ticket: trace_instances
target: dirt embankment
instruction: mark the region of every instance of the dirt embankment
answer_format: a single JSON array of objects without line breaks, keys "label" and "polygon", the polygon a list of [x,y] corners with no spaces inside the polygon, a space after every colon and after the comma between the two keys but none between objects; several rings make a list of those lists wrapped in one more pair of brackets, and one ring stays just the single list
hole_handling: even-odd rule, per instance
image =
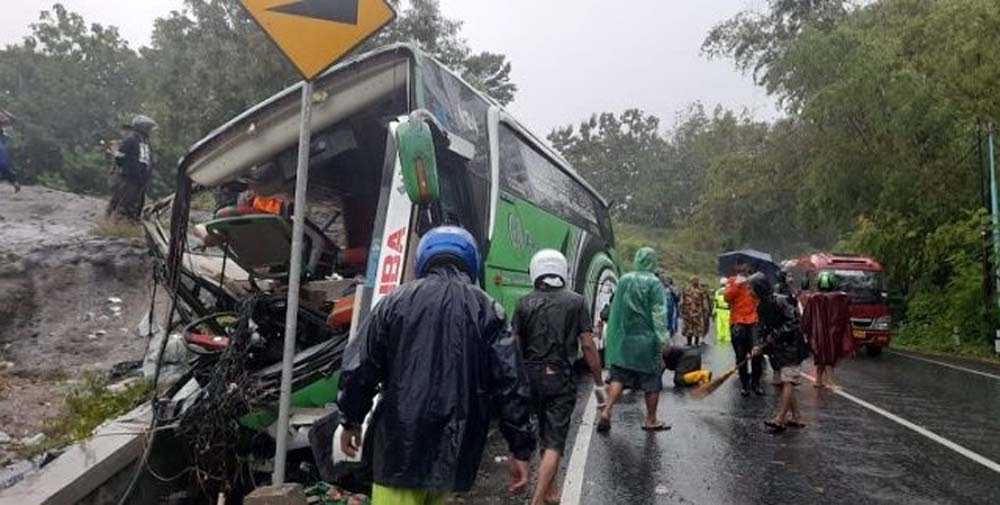
[{"label": "dirt embankment", "polygon": [[[142,359],[146,341],[137,335],[136,327],[150,305],[150,262],[143,239],[103,238],[95,235],[94,228],[102,216],[105,203],[101,200],[37,187],[26,187],[17,195],[0,191],[0,430],[14,440],[32,436],[42,430],[45,420],[60,413],[65,392],[88,372],[106,372],[119,362]],[[4,445],[0,444],[0,467],[5,459]]]}]

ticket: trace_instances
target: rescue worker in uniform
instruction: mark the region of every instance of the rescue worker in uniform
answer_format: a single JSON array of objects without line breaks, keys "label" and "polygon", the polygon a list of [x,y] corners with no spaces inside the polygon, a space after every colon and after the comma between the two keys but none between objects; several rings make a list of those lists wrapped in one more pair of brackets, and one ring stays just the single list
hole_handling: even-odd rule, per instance
[{"label": "rescue worker in uniform", "polygon": [[10,157],[8,145],[9,141],[9,130],[12,126],[13,122],[13,116],[4,111],[0,111],[0,180],[6,180],[13,186],[15,194],[20,191],[20,185]]},{"label": "rescue worker in uniform", "polygon": [[539,443],[542,454],[537,483],[531,504],[559,503],[560,493],[554,481],[564,449],[576,400],[576,386],[573,379],[572,367],[580,349],[590,370],[598,402],[604,403],[604,389],[598,350],[593,338],[593,323],[585,298],[567,288],[568,266],[565,256],[556,250],[542,250],[535,255],[530,264],[530,275],[535,289],[520,300],[513,318],[513,329],[521,348],[532,396],[532,412],[537,418]]},{"label": "rescue worker in uniform", "polygon": [[720,280],[720,287],[715,291],[714,296],[713,312],[715,323],[717,343],[727,343],[731,341],[730,312],[729,306],[724,295],[727,279],[723,277]]},{"label": "rescue worker in uniform", "polygon": [[703,337],[708,333],[708,316],[711,312],[711,300],[707,290],[702,286],[699,278],[695,276],[691,280],[690,286],[684,290],[681,300],[681,315],[683,323],[682,331],[687,341],[687,346],[699,346]]},{"label": "rescue worker in uniform", "polygon": [[481,264],[474,238],[466,231],[456,227],[438,227],[427,232],[418,245],[415,268],[418,279],[399,287],[376,305],[345,352],[338,406],[343,415],[340,445],[347,456],[356,457],[362,438],[361,427],[377,392],[382,392],[370,424],[370,448],[374,482],[373,505],[443,505],[448,493],[469,491],[476,479],[493,412],[499,413],[501,431],[511,451],[512,492],[524,491],[528,482],[528,462],[536,446],[529,415],[530,392],[516,343],[502,307],[475,285]]},{"label": "rescue worker in uniform", "polygon": [[122,218],[132,221],[138,221],[145,201],[145,195],[152,175],[153,163],[150,136],[157,126],[156,122],[147,116],[136,115],[129,125],[125,126],[124,136],[113,153],[116,168],[112,184],[112,196],[106,212],[106,216]]},{"label": "rescue worker in uniform", "polygon": [[636,270],[623,276],[619,282],[611,310],[606,336],[606,361],[610,369],[610,386],[606,405],[601,414],[597,428],[602,433],[610,430],[613,410],[615,404],[625,388],[640,390],[645,393],[646,414],[643,431],[664,431],[671,428],[657,419],[658,398],[662,389],[662,353],[668,342],[664,287],[654,273],[658,260],[657,254],[652,248],[644,247],[637,251],[634,263]]}]

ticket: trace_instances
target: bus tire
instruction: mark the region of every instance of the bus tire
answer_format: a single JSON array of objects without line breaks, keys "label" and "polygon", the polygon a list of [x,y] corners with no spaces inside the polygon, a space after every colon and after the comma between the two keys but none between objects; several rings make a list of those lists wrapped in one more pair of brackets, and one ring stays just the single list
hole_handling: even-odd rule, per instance
[{"label": "bus tire", "polygon": [[865,349],[867,356],[874,358],[880,356],[882,353],[883,348],[879,346],[871,345],[865,345]]}]

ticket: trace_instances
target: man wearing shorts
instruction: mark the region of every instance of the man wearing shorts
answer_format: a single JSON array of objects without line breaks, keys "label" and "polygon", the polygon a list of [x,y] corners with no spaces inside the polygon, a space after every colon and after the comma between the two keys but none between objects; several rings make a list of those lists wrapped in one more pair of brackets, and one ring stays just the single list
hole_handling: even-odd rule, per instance
[{"label": "man wearing shorts", "polygon": [[668,431],[668,426],[658,420],[657,413],[659,395],[662,388],[662,353],[668,342],[664,288],[654,273],[658,263],[658,258],[653,248],[645,247],[637,251],[634,262],[636,270],[623,276],[619,282],[611,310],[606,336],[606,360],[610,368],[611,383],[607,403],[599,419],[597,429],[602,433],[610,430],[613,408],[625,387],[645,392],[646,416],[643,429],[649,431]]},{"label": "man wearing shorts", "polygon": [[774,372],[774,384],[780,399],[778,409],[774,417],[764,423],[773,434],[783,432],[787,427],[802,428],[795,388],[799,383],[801,375],[800,363],[809,355],[809,348],[800,327],[800,321],[795,305],[784,295],[774,293],[770,283],[762,274],[757,274],[748,279],[758,300],[759,332],[763,341],[763,346],[756,346],[751,350],[754,357],[766,352]]},{"label": "man wearing shorts", "polygon": [[559,487],[553,484],[565,446],[572,414],[575,408],[576,390],[572,375],[572,365],[581,349],[592,374],[599,401],[603,401],[603,385],[598,351],[593,339],[593,324],[587,305],[583,297],[567,288],[568,267],[566,258],[556,250],[542,250],[533,257],[530,266],[530,274],[535,290],[520,300],[513,318],[513,329],[521,348],[532,396],[531,410],[537,419],[539,440],[542,457],[532,504],[558,503],[560,499]]}]

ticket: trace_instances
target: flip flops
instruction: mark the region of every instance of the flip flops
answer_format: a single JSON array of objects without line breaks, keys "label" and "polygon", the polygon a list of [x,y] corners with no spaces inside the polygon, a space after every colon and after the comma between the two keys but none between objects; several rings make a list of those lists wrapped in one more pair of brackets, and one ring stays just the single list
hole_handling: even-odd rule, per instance
[{"label": "flip flops", "polygon": [[596,429],[598,433],[606,433],[610,432],[611,428],[611,424],[610,420],[605,419],[601,418],[598,422]]},{"label": "flip flops", "polygon": [[667,431],[671,429],[671,426],[665,424],[661,422],[653,426],[648,426],[644,425],[642,428],[643,431],[652,432],[656,432]]},{"label": "flip flops", "polygon": [[764,421],[765,426],[768,428],[770,433],[776,434],[784,432],[787,429],[785,424],[776,423],[770,420],[766,420],[768,421]]},{"label": "flip flops", "polygon": [[786,426],[794,428],[805,428],[806,424],[796,420],[789,420],[791,421],[786,421]]}]

